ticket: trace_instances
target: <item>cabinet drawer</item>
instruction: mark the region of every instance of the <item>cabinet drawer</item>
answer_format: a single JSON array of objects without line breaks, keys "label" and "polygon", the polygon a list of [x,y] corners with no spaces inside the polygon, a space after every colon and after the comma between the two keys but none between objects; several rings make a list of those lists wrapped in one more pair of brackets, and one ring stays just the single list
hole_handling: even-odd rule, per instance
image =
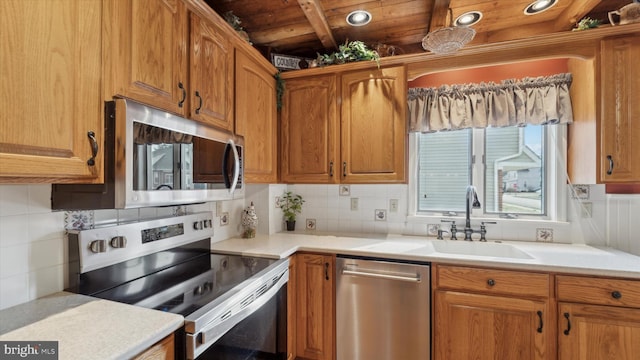
[{"label": "cabinet drawer", "polygon": [[531,273],[515,271],[487,269],[466,267],[450,266],[437,266],[436,279],[435,286],[440,289],[450,289],[462,291],[470,291],[494,294],[511,295],[522,297],[548,297],[550,286],[550,274]]},{"label": "cabinet drawer", "polygon": [[640,308],[640,281],[603,278],[591,278],[575,276],[557,276],[556,279],[557,286],[558,300],[565,301],[606,305],[623,306]]}]

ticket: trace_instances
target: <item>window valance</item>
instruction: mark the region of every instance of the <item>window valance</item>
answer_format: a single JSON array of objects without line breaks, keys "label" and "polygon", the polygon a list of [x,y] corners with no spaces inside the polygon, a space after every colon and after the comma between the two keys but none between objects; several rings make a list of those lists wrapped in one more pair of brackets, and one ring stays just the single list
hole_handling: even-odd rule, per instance
[{"label": "window valance", "polygon": [[573,121],[572,108],[569,90],[572,80],[570,72],[544,77],[503,80],[500,84],[494,82],[475,84],[453,85],[445,85],[438,88],[410,88],[408,95],[409,117],[409,132],[430,132],[471,128],[477,128],[550,124],[567,124]]}]

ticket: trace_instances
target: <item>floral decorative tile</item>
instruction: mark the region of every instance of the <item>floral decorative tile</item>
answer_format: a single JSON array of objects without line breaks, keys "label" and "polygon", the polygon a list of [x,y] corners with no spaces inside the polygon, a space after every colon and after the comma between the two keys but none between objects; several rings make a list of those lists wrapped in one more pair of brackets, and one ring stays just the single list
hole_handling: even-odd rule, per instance
[{"label": "floral decorative tile", "polygon": [[174,207],[173,208],[173,216],[182,216],[187,214],[187,207],[185,206],[176,206]]},{"label": "floral decorative tile", "polygon": [[88,210],[86,211],[65,211],[64,215],[65,229],[68,230],[83,230],[95,228],[94,211],[92,210]]},{"label": "floral decorative tile", "polygon": [[349,196],[350,194],[350,185],[339,185],[339,195],[342,196]]},{"label": "floral decorative tile", "polygon": [[581,199],[586,200],[590,198],[590,185],[575,184],[573,185],[572,186],[572,198],[575,199]]},{"label": "floral decorative tile", "polygon": [[537,228],[536,231],[536,241],[541,242],[553,242],[553,229],[543,228]]},{"label": "floral decorative tile", "polygon": [[375,221],[386,221],[387,219],[387,213],[385,209],[376,209],[375,212]]},{"label": "floral decorative tile", "polygon": [[220,226],[224,226],[228,225],[230,220],[229,217],[229,213],[227,212],[223,212],[220,217]]},{"label": "floral decorative tile", "polygon": [[309,230],[315,230],[316,228],[316,219],[306,219],[306,229]]}]

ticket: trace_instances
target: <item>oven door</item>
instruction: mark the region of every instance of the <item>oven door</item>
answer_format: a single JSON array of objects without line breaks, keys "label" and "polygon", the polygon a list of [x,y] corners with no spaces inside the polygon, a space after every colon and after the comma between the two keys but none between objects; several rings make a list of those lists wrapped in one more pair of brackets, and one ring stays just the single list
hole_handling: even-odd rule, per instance
[{"label": "oven door", "polygon": [[287,351],[287,285],[289,277],[289,259],[283,259],[232,289],[212,303],[187,316],[185,320],[186,344],[186,359],[218,359],[222,360],[249,359],[286,359]]}]

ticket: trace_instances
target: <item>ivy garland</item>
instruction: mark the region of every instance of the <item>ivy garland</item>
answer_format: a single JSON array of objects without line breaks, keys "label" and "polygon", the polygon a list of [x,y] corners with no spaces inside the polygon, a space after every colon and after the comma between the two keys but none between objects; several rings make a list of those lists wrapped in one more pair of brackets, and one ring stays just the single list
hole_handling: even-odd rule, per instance
[{"label": "ivy garland", "polygon": [[276,100],[277,110],[280,111],[282,107],[282,99],[284,94],[285,88],[285,82],[281,77],[281,71],[278,71],[274,76],[274,77],[276,81]]}]

